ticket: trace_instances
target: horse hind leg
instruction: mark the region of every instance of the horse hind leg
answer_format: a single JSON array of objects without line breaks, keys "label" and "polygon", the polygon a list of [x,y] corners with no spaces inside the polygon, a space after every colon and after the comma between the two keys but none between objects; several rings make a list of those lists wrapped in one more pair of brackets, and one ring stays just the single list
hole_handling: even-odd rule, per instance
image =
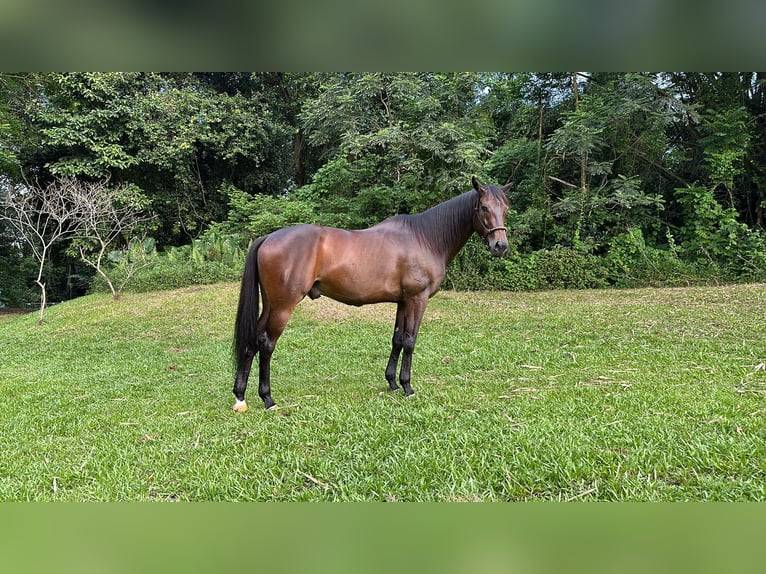
[{"label": "horse hind leg", "polygon": [[271,395],[270,383],[271,373],[271,358],[279,338],[283,332],[294,308],[294,306],[277,310],[273,308],[269,315],[264,332],[260,336],[258,340],[258,347],[260,356],[259,361],[259,395],[264,402],[264,406],[267,410],[275,407],[275,403]]},{"label": "horse hind leg", "polygon": [[260,345],[259,341],[263,334],[269,313],[268,303],[265,301],[263,311],[257,321],[255,332],[255,340],[249,342],[243,359],[240,363],[237,372],[233,392],[236,400],[233,409],[236,412],[242,413],[248,411],[248,406],[245,400],[245,396],[252,367],[255,356],[259,351]]},{"label": "horse hind leg", "polygon": [[233,392],[235,396],[236,400],[233,410],[236,412],[244,412],[249,409],[245,400],[245,393],[252,364],[254,357],[254,353],[248,351],[242,366],[238,371],[236,377]]}]

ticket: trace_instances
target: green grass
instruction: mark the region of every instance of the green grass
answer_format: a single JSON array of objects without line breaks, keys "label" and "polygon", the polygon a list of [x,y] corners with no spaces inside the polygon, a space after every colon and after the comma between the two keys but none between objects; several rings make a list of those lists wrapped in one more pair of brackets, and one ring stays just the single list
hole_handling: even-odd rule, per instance
[{"label": "green grass", "polygon": [[238,286],[220,285],[128,296],[114,303],[106,294],[86,297],[49,308],[46,323],[38,327],[36,313],[0,319],[0,500],[443,500],[766,500],[766,286],[522,293],[439,293],[429,305],[415,352],[413,374],[414,398],[389,392],[383,376],[393,324],[394,306],[346,307],[325,299],[302,302],[279,343],[272,364],[272,392],[280,409],[265,412],[251,380],[248,413],[232,413],[230,343]]}]

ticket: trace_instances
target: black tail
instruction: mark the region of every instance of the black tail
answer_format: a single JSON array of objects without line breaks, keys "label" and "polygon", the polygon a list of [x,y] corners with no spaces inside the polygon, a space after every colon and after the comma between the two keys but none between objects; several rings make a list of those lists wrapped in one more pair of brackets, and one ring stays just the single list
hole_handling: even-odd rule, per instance
[{"label": "black tail", "polygon": [[257,326],[259,315],[259,276],[257,258],[258,251],[266,236],[254,240],[246,259],[241,285],[238,308],[235,322],[234,345],[234,361],[238,374],[243,366],[248,354],[254,354],[258,351],[257,334]]}]

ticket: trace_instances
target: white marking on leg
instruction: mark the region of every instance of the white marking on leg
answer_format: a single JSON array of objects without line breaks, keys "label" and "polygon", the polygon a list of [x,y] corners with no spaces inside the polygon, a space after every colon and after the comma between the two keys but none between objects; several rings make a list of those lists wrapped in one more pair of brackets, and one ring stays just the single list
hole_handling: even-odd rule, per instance
[{"label": "white marking on leg", "polygon": [[245,401],[236,400],[233,410],[236,412],[244,412],[248,410],[248,407]]}]

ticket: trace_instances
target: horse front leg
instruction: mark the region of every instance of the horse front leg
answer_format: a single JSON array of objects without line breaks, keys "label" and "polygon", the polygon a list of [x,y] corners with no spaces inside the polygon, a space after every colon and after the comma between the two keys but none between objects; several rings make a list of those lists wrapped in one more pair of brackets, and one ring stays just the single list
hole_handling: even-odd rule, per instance
[{"label": "horse front leg", "polygon": [[427,298],[422,299],[418,298],[407,303],[404,315],[404,321],[402,337],[402,349],[403,353],[399,381],[403,389],[406,396],[411,396],[414,392],[410,384],[411,376],[411,372],[412,358],[419,329],[427,303]]},{"label": "horse front leg", "polygon": [[404,317],[404,310],[405,308],[403,303],[398,303],[394,331],[392,339],[392,348],[387,367],[385,373],[385,377],[392,391],[399,388],[396,382],[396,373],[400,355],[403,347]]}]

